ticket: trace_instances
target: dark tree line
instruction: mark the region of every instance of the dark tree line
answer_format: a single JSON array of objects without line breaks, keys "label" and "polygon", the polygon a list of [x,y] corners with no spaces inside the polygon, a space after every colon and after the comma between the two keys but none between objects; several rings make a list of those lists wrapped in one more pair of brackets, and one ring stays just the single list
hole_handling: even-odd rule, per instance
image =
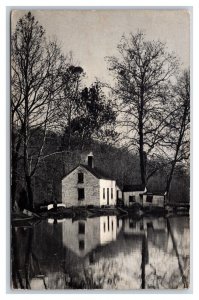
[{"label": "dark tree line", "polygon": [[[74,62],[72,55],[64,55],[57,40],[49,41],[46,36],[45,31],[30,12],[19,19],[11,38],[11,121],[12,143],[11,160],[12,158],[11,183],[12,209],[15,209],[19,186],[18,182],[22,181],[28,208],[34,209],[34,199],[33,184],[44,169],[50,169],[50,163],[55,162],[62,165],[57,176],[58,181],[66,170],[65,161],[69,159],[74,159],[73,154],[89,148],[91,144],[103,142],[111,152],[109,144],[115,144],[115,150],[119,147],[117,142],[119,137],[121,151],[117,152],[120,160],[121,152],[126,153],[128,158],[139,156],[139,170],[141,182],[146,185],[159,171],[164,169],[166,173],[166,182],[165,190],[169,192],[173,176],[178,166],[186,165],[189,159],[190,87],[189,71],[180,72],[179,63],[175,56],[167,51],[166,45],[159,41],[147,41],[142,31],[128,37],[123,36],[118,46],[119,56],[108,58],[109,68],[114,77],[115,86],[109,87],[112,93],[108,96],[103,89],[103,85],[99,82],[95,82],[89,87],[84,86],[84,78],[85,74],[83,68]],[[124,165],[119,167],[115,164],[116,169],[114,173],[124,183],[129,180],[127,174],[130,170]],[[52,185],[56,185],[54,178]]]}]

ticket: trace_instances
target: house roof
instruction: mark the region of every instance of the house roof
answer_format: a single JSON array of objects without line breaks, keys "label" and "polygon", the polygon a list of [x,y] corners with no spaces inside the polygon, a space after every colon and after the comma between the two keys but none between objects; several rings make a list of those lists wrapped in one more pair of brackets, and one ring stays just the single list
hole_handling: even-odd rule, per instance
[{"label": "house roof", "polygon": [[82,165],[79,165],[85,168],[92,174],[99,179],[114,180],[116,179],[111,178],[105,171],[95,167],[93,168],[92,168],[87,165],[80,164]]},{"label": "house roof", "polygon": [[61,179],[63,179],[76,169],[76,168],[80,166],[84,168],[89,171],[89,172],[97,178],[99,179],[112,180],[116,180],[112,178],[106,173],[106,172],[100,169],[95,167],[93,168],[89,167],[88,165],[80,164],[78,165],[74,168],[67,174]]},{"label": "house roof", "polygon": [[141,185],[124,185],[123,190],[123,192],[127,192],[140,191],[144,191],[145,189],[145,185],[139,184]]}]

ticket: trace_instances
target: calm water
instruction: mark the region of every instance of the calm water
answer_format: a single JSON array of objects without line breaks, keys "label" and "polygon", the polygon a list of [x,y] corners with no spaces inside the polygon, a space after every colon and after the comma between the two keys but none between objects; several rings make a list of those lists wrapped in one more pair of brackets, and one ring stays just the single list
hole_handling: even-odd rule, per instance
[{"label": "calm water", "polygon": [[189,218],[183,216],[168,218],[153,218],[149,217],[138,220],[131,218],[119,219],[115,216],[104,216],[85,220],[75,221],[71,219],[57,220],[49,219],[41,222],[31,227],[13,227],[12,232],[12,288],[41,289],[150,289],[171,289],[188,287],[189,281]]}]

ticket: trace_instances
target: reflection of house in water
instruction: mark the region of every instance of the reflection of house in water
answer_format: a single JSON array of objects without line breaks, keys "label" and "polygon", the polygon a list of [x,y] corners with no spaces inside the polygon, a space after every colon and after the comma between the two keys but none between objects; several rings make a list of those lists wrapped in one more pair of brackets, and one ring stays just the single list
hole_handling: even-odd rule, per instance
[{"label": "reflection of house in water", "polygon": [[102,245],[116,240],[117,227],[116,216],[100,216],[102,217],[86,219],[86,221],[82,220],[76,221],[74,222],[70,219],[66,219],[64,223],[62,223],[62,235],[63,245],[67,247],[77,255],[83,257],[98,246],[98,245]]},{"label": "reflection of house in water", "polygon": [[117,230],[116,228],[117,235],[120,233],[123,226],[123,220],[119,218],[117,218]]},{"label": "reflection of house in water", "polygon": [[140,221],[133,219],[135,218],[126,218],[124,221],[124,225],[123,230],[124,234],[142,234],[144,233],[143,228],[143,219],[139,220]]},{"label": "reflection of house in water", "polygon": [[[97,218],[77,221],[73,222],[69,219],[65,219],[62,223],[47,223],[45,220],[33,228],[19,228],[13,229],[12,235],[13,251],[14,257],[12,274],[13,280],[13,287],[38,289],[47,288],[51,289],[72,288],[85,288],[88,286],[81,286],[82,282],[86,282],[85,274],[92,276],[91,279],[97,282],[105,278],[102,285],[98,284],[102,288],[116,288],[127,289],[152,288],[158,282],[160,288],[168,287],[166,288],[174,287],[181,280],[180,286],[186,287],[189,270],[189,239],[188,241],[189,222],[188,218],[170,218],[170,219],[146,217],[140,220],[136,220],[127,218],[120,219],[115,216],[103,216]],[[116,279],[116,285],[113,284]]]},{"label": "reflection of house in water", "polygon": [[118,232],[117,239],[112,243],[107,244],[102,247],[97,247],[95,251],[95,255],[93,263],[89,266],[96,278],[100,278],[101,275],[103,279],[103,288],[106,289],[139,289],[141,284],[141,262],[142,256],[141,252],[142,246],[143,235],[137,234],[125,234],[124,230],[125,226],[126,219],[118,219],[117,224]]},{"label": "reflection of house in water", "polygon": [[123,220],[123,233],[126,235],[138,235],[140,236],[145,235],[147,239],[148,242],[152,242],[153,243],[157,246],[163,247],[164,248],[167,242],[167,226],[166,219],[162,217],[163,218],[143,218],[139,220],[137,220],[133,218],[127,218]]}]

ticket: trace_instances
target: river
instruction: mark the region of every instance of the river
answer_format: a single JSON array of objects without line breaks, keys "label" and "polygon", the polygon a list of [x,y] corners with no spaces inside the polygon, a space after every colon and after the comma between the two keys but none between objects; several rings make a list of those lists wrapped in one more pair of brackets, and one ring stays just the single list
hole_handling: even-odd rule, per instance
[{"label": "river", "polygon": [[29,227],[12,227],[12,245],[11,249],[12,265],[12,288],[37,290],[46,289],[116,289],[122,290],[147,289],[181,289],[189,287],[190,243],[189,216],[182,216],[166,218],[162,217],[144,217],[140,219],[128,218],[119,218],[115,216],[103,216],[84,220],[63,219],[59,220],[47,219]]}]

